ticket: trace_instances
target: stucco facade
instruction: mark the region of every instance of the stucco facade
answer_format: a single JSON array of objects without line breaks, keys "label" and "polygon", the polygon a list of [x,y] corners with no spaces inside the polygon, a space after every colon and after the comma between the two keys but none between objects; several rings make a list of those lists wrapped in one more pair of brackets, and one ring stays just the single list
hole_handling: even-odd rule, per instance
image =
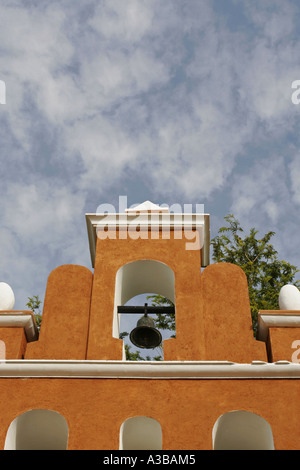
[{"label": "stucco facade", "polygon": [[[182,226],[182,232],[171,229],[167,238],[158,224],[132,236],[116,223],[117,230],[95,238],[93,268],[71,265],[60,266],[50,273],[45,296],[42,325],[39,335],[30,335],[23,325],[0,322],[0,340],[6,345],[6,356],[0,365],[0,448],[16,448],[30,445],[22,439],[27,425],[13,421],[33,410],[50,410],[60,417],[61,447],[69,449],[119,449],[134,444],[134,420],[129,440],[125,438],[127,420],[139,417],[152,418],[151,422],[141,421],[139,434],[145,429],[157,435],[157,428],[150,423],[158,423],[161,434],[155,445],[167,450],[256,447],[282,449],[300,449],[299,419],[300,415],[300,365],[291,358],[300,335],[297,311],[261,312],[258,339],[254,339],[246,278],[239,266],[228,264],[204,265],[203,248],[208,242],[207,219],[198,228],[204,235],[198,249],[187,249],[187,242],[193,238],[193,226]],[[176,338],[163,341],[164,360],[160,362],[145,361],[130,363],[124,359],[123,342],[118,338],[116,305],[130,295],[153,291],[148,286],[164,296],[173,292],[176,316]],[[242,435],[237,427],[254,419],[255,435]],[[284,315],[287,320],[292,316],[297,321],[284,327],[276,319]],[[149,267],[152,271],[149,277],[140,274]],[[10,311],[1,314],[13,317],[16,312]],[[271,324],[265,320],[272,317]]]}]

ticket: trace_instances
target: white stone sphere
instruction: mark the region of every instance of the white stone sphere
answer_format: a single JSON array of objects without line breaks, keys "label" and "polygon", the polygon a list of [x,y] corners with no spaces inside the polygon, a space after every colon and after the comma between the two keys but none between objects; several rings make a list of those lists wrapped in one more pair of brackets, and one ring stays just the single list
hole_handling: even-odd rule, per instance
[{"label": "white stone sphere", "polygon": [[295,286],[290,284],[287,284],[282,287],[279,293],[279,308],[282,310],[300,310],[300,293],[299,289]]},{"label": "white stone sphere", "polygon": [[4,282],[0,282],[0,310],[11,310],[14,308],[15,302],[15,298],[14,293],[12,289],[8,284]]}]

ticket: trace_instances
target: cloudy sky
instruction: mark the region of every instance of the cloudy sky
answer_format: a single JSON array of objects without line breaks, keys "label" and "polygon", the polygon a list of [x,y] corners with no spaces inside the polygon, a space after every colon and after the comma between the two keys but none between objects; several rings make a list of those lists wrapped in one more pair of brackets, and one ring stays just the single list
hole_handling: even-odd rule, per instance
[{"label": "cloudy sky", "polygon": [[280,257],[300,267],[299,227],[300,191],[300,106],[292,102],[292,82],[300,78],[300,6],[297,0],[0,0],[0,78],[6,84],[6,104],[0,104],[1,181],[0,242],[0,281],[10,283],[15,293],[17,309],[24,309],[28,296],[39,295],[43,301],[48,274],[58,265],[73,263],[91,267],[85,219],[85,212],[95,212],[99,204],[110,203],[118,209],[119,195],[127,196],[129,206],[148,200],[161,204],[204,204],[205,212],[211,213],[211,234],[215,235],[225,216],[232,211],[246,229],[255,226],[262,234],[271,229],[277,233],[273,240]]}]

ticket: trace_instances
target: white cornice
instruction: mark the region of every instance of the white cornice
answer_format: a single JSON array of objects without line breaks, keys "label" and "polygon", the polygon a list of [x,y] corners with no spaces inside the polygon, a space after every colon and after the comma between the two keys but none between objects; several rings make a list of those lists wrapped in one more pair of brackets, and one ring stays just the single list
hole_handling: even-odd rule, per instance
[{"label": "white cornice", "polygon": [[35,360],[9,360],[0,362],[0,378],[74,378],[89,379],[93,378],[106,379],[217,379],[300,379],[300,364],[283,361],[272,363],[257,361],[247,364],[242,364],[225,361],[187,361],[179,362],[149,361],[141,362],[111,361]]},{"label": "white cornice", "polygon": [[209,214],[193,213],[158,213],[152,212],[141,213],[126,213],[86,214],[86,219],[89,243],[92,265],[94,267],[97,233],[98,230],[103,230],[108,227],[112,230],[126,230],[131,231],[138,228],[139,231],[155,229],[162,230],[198,230],[200,234],[202,245],[202,267],[208,266],[209,262],[210,229],[209,226]]},{"label": "white cornice", "polygon": [[27,341],[28,342],[36,341],[38,338],[38,332],[37,327],[33,313],[30,311],[6,311],[0,310],[0,328],[7,328],[11,327],[16,328],[16,327],[20,328],[24,328],[25,333]]},{"label": "white cornice", "polygon": [[261,341],[267,341],[268,336],[269,332],[269,328],[274,327],[279,327],[283,328],[286,327],[293,328],[297,327],[300,328],[300,311],[296,311],[278,310],[270,311],[266,310],[258,312],[257,335],[257,339]]}]

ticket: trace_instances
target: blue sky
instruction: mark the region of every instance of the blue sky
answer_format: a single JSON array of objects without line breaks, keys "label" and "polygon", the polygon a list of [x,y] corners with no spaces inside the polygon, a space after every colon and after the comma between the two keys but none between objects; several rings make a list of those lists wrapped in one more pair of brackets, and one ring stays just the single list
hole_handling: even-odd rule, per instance
[{"label": "blue sky", "polygon": [[273,240],[280,257],[300,267],[299,231],[300,179],[300,106],[291,103],[292,81],[300,79],[300,2],[288,0],[88,0],[25,0],[0,0],[0,79],[6,83],[6,104],[0,104],[1,181],[0,242],[0,281],[9,283],[15,292],[15,309],[24,309],[28,296],[39,295],[43,301],[48,274],[57,266],[67,263],[80,264],[91,268],[85,220],[85,213],[95,212],[99,204],[110,203],[118,207],[119,195],[127,196],[129,206],[149,200],[159,204],[204,204],[205,212],[211,213],[211,232],[213,237],[228,213],[234,213],[246,230],[254,226],[262,233],[271,230],[277,232]]}]

